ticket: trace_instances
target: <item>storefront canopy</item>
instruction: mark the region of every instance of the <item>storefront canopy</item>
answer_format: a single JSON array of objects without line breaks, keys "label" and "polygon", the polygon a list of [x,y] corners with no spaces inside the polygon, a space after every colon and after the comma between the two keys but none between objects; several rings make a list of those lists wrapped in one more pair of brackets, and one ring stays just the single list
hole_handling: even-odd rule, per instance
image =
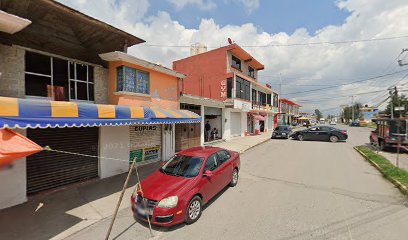
[{"label": "storefront canopy", "polygon": [[134,125],[137,124],[159,124],[182,123],[195,123],[201,121],[201,117],[195,113],[185,110],[172,110],[159,108],[107,105],[85,103],[54,101],[0,97],[0,129],[7,128],[30,128],[81,127],[104,126]]}]

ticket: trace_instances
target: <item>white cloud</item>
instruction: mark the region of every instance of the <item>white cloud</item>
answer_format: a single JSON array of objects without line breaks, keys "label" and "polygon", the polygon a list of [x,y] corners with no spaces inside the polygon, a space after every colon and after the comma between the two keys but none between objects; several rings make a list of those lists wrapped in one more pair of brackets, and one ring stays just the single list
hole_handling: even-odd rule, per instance
[{"label": "white cloud", "polygon": [[[337,2],[337,6],[345,11],[349,11],[350,15],[343,24],[336,26],[331,25],[323,28],[314,33],[310,33],[304,28],[297,29],[293,34],[281,33],[273,34],[262,31],[252,23],[240,25],[232,25],[220,26],[212,19],[202,19],[197,29],[189,29],[176,21],[167,12],[160,12],[153,16],[144,16],[143,23],[140,16],[145,15],[149,4],[145,1],[138,0],[144,7],[134,4],[130,0],[121,2],[121,6],[116,6],[113,0],[94,1],[90,0],[82,4],[82,0],[71,1],[65,0],[67,4],[84,12],[123,29],[147,41],[147,44],[178,45],[190,45],[196,42],[201,42],[210,47],[218,47],[226,44],[229,37],[242,46],[249,45],[284,44],[312,42],[319,42],[364,39],[408,35],[408,2],[404,0],[385,1],[381,0],[349,0]],[[282,73],[284,93],[297,92],[317,88],[321,85],[327,85],[345,83],[385,73],[404,69],[397,65],[396,61],[392,62],[402,49],[408,47],[407,38],[395,40],[333,45],[319,45],[284,47],[248,48],[245,49],[265,65],[265,70],[260,72],[259,81],[272,83],[274,88],[278,89],[279,73]],[[335,108],[342,104],[350,103],[350,98],[342,96],[383,89],[396,82],[401,78],[402,74],[384,78],[322,91],[284,96],[296,100],[310,100],[306,101],[299,101],[305,110],[311,110],[317,107],[323,109]],[[158,47],[147,47],[142,45],[131,47],[129,53],[153,62],[159,62],[166,66],[171,67],[174,60],[187,57],[189,53],[189,48]],[[365,103],[377,95],[359,95],[355,100]],[[139,12],[139,16],[129,16],[125,9],[132,9]]]},{"label": "white cloud", "polygon": [[211,0],[166,0],[173,4],[176,8],[176,9],[180,10],[184,8],[185,6],[189,5],[193,5],[197,6],[202,10],[211,10],[215,8],[217,6],[215,2]]},{"label": "white cloud", "polygon": [[234,2],[242,4],[248,13],[252,13],[255,10],[259,8],[260,4],[259,0],[231,0]]}]

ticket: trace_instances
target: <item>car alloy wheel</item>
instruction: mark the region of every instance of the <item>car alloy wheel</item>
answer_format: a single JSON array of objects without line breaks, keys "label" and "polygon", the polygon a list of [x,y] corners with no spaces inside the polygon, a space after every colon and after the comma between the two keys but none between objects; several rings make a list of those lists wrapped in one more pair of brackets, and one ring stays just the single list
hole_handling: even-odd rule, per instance
[{"label": "car alloy wheel", "polygon": [[194,196],[190,201],[187,207],[186,216],[186,222],[187,224],[191,224],[198,220],[200,218],[202,210],[202,202],[200,197],[198,196]]},{"label": "car alloy wheel", "polygon": [[232,174],[232,178],[230,184],[228,184],[232,187],[236,186],[238,182],[238,177],[239,177],[238,173],[238,169],[236,168],[235,168]]},{"label": "car alloy wheel", "polygon": [[334,143],[338,141],[338,137],[336,136],[330,136],[330,141]]},{"label": "car alloy wheel", "polygon": [[304,139],[303,135],[299,134],[297,137],[297,138],[299,141],[303,141]]}]

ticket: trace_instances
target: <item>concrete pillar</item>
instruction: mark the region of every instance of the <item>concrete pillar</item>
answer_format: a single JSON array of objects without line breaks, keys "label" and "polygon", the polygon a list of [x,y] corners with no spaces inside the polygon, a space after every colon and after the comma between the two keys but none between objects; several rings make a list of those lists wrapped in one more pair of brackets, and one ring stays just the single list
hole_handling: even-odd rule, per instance
[{"label": "concrete pillar", "polygon": [[10,97],[14,97],[23,98],[25,95],[25,50],[21,48],[13,46],[8,46],[0,44],[0,96]]},{"label": "concrete pillar", "polygon": [[204,141],[205,127],[205,114],[204,107],[202,104],[200,107],[200,115],[202,119],[200,126],[201,130],[200,139],[200,145],[202,146],[204,145]]}]

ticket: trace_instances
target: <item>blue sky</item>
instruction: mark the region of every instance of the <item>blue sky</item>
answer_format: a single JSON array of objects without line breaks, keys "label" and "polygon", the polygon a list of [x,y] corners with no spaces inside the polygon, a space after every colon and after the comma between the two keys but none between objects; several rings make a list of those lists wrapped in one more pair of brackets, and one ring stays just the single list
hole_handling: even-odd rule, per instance
[{"label": "blue sky", "polygon": [[315,0],[311,1],[299,0],[261,0],[259,8],[255,9],[250,12],[244,5],[231,0],[216,1],[217,7],[210,9],[201,9],[195,5],[190,4],[185,6],[181,9],[177,9],[175,5],[167,1],[159,0],[151,0],[147,15],[155,15],[159,11],[164,11],[169,12],[173,19],[179,22],[187,28],[198,28],[202,18],[213,19],[222,26],[230,24],[239,25],[246,23],[252,23],[261,30],[271,33],[285,32],[289,34],[293,33],[297,28],[306,28],[312,36],[317,30],[329,25],[341,25],[350,13],[340,9],[336,5],[336,1],[326,0]]}]

